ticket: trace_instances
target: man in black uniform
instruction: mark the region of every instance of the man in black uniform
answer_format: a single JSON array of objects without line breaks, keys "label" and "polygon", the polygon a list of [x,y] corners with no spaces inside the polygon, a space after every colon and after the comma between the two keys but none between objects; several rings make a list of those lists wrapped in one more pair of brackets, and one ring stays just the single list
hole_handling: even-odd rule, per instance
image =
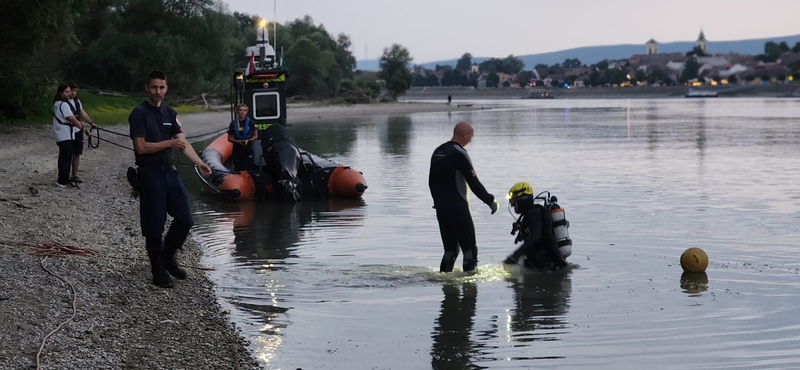
[{"label": "man in black uniform", "polygon": [[515,213],[522,215],[513,226],[512,235],[518,232],[515,243],[523,243],[514,253],[506,258],[504,264],[516,265],[521,257],[525,255],[524,264],[527,268],[553,271],[567,266],[565,259],[561,257],[557,244],[552,236],[552,226],[547,222],[550,216],[543,206],[534,203],[533,189],[527,182],[518,182],[509,191],[509,202],[513,206]]},{"label": "man in black uniform", "polygon": [[[184,280],[188,274],[177,263],[175,255],[177,250],[181,248],[193,224],[185,188],[174,165],[173,148],[180,149],[188,159],[197,165],[202,175],[207,176],[211,174],[210,168],[203,163],[184,136],[179,119],[175,110],[161,103],[168,88],[165,74],[159,70],[150,73],[146,87],[147,99],[136,107],[129,116],[130,132],[135,151],[135,157],[138,168],[138,185],[140,196],[140,218],[142,234],[146,239],[146,248],[150,261],[154,284],[161,287],[171,287],[175,284],[170,276]],[[162,239],[167,213],[174,218],[167,234]]]},{"label": "man in black uniform", "polygon": [[439,146],[432,155],[429,177],[429,187],[433,199],[445,252],[440,265],[440,272],[451,272],[453,268],[460,249],[464,252],[463,263],[463,271],[473,271],[477,264],[477,248],[473,221],[471,215],[467,198],[467,184],[472,191],[477,196],[490,207],[493,215],[497,210],[498,204],[493,195],[487,192],[479,180],[474,170],[469,156],[464,148],[472,139],[474,130],[469,122],[463,121],[455,125],[453,136],[451,140]]}]

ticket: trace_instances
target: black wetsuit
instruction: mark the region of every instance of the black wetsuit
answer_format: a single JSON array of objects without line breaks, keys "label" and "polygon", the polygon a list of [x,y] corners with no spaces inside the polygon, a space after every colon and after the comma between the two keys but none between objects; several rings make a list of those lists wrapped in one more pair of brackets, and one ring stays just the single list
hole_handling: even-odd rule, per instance
[{"label": "black wetsuit", "polygon": [[433,199],[445,252],[440,265],[440,272],[451,272],[454,265],[460,249],[464,252],[463,267],[465,271],[473,270],[477,264],[477,250],[474,227],[467,198],[467,185],[484,203],[491,205],[494,201],[494,196],[488,193],[475,174],[470,158],[465,149],[455,142],[451,141],[439,146],[432,155],[429,178],[429,187]]},{"label": "black wetsuit", "polygon": [[520,219],[518,220],[519,230],[515,243],[522,241],[523,243],[505,262],[515,264],[522,255],[526,256],[524,263],[525,267],[533,269],[550,270],[555,270],[566,266],[566,262],[560,255],[558,251],[558,246],[551,235],[551,227],[546,218],[546,208],[537,204],[523,213]]}]

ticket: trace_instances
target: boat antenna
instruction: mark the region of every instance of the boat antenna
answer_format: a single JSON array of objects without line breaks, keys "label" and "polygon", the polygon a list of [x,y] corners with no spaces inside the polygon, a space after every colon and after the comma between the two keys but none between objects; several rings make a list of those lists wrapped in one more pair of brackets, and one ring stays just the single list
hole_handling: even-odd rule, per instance
[{"label": "boat antenna", "polygon": [[277,11],[276,0],[273,0],[273,8],[274,6],[273,13],[274,18],[273,21],[273,47],[277,49],[277,34],[276,30],[277,24]]}]

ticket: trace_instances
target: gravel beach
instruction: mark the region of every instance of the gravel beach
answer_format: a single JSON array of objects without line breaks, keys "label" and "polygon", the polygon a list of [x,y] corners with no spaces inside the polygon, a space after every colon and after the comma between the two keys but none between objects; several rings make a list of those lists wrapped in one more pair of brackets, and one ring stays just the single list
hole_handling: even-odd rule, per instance
[{"label": "gravel beach", "polygon": [[[37,367],[37,356],[44,337],[73,315],[73,295],[71,287],[44,269],[42,265],[75,286],[75,317],[47,339],[38,361],[41,369],[256,369],[260,366],[247,349],[247,343],[217,303],[213,284],[202,269],[189,269],[190,276],[170,290],[153,286],[139,225],[138,199],[133,196],[125,177],[127,167],[133,165],[133,152],[102,142],[98,149],[84,149],[79,175],[84,181],[79,189],[58,188],[55,184],[57,149],[49,123],[33,127],[0,127],[0,369],[33,369]],[[323,120],[327,118],[384,114],[480,109],[420,103],[398,103],[348,106],[290,106],[290,122]],[[181,116],[186,137],[225,128],[230,118],[228,111]],[[32,255],[50,242],[90,249],[97,253],[92,256],[41,257]],[[199,267],[202,249],[190,236],[178,258],[181,264]],[[103,134],[103,138],[131,147],[130,139]],[[127,134],[127,124],[102,127]]]}]

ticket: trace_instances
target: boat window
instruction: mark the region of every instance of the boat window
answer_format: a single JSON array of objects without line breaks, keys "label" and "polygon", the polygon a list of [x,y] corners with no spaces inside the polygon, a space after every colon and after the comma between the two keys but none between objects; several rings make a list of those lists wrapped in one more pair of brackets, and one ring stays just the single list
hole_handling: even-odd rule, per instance
[{"label": "boat window", "polygon": [[280,118],[280,97],[278,92],[266,92],[264,93],[257,93],[253,94],[254,119],[275,119]]}]

